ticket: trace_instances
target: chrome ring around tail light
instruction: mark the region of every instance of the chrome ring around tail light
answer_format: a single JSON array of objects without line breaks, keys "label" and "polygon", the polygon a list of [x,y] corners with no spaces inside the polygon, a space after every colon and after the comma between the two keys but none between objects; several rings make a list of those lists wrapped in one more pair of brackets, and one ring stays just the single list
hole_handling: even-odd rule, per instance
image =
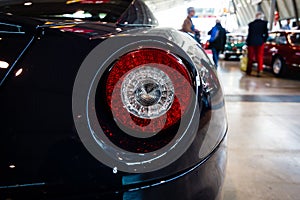
[{"label": "chrome ring around tail light", "polygon": [[[198,86],[194,84],[193,77],[198,76],[190,59],[184,51],[175,44],[168,46],[164,43],[148,37],[137,42],[135,38],[122,37],[109,39],[94,49],[86,59],[78,72],[73,91],[73,114],[77,132],[84,145],[91,154],[102,163],[118,171],[133,173],[144,173],[158,170],[169,165],[180,157],[191,145],[196,135],[199,123],[193,123],[199,121],[200,113],[197,102]],[[170,109],[160,117],[150,119],[138,117],[127,111],[122,100],[121,91],[123,82],[130,71],[150,65],[163,71],[168,75],[174,88],[174,97]],[[136,88],[135,98],[145,106],[157,103],[161,97],[159,83],[150,79],[144,79]],[[146,135],[147,131],[142,132],[147,127],[150,120],[155,120],[159,123],[165,123],[160,132],[150,137],[135,137],[134,132]],[[140,91],[144,84],[153,89],[154,94],[146,95]],[[130,133],[124,132],[118,125],[126,126]],[[131,129],[134,124],[138,125],[139,129]],[[128,124],[132,120],[136,120],[133,124]],[[156,129],[155,125],[149,130]]]}]

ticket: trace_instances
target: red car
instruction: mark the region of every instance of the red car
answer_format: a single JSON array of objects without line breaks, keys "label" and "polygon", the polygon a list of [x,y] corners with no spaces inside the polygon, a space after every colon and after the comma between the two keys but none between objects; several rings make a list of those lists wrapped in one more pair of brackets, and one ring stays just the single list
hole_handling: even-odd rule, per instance
[{"label": "red car", "polygon": [[283,76],[287,75],[291,71],[300,70],[300,31],[296,30],[290,31],[281,31],[271,32],[265,46],[264,64],[272,67],[273,73],[277,76]]}]

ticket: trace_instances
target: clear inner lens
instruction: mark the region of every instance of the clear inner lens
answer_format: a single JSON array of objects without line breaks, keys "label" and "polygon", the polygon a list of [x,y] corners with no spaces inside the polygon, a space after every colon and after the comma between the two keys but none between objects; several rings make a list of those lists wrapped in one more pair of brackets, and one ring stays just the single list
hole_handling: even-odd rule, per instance
[{"label": "clear inner lens", "polygon": [[162,95],[160,86],[155,82],[153,80],[149,79],[149,80],[142,81],[135,91],[135,97],[136,99],[141,105],[146,106],[151,106],[157,103],[160,99]]},{"label": "clear inner lens", "polygon": [[128,112],[140,118],[151,119],[159,117],[165,114],[171,107],[174,100],[174,87],[171,80],[165,72],[156,67],[147,65],[137,68],[129,72],[126,76],[122,84],[121,94],[123,103]]}]

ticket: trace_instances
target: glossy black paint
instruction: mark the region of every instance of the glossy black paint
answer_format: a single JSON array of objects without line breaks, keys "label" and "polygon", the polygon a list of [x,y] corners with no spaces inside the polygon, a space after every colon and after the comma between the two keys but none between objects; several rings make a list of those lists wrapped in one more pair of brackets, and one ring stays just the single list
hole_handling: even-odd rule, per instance
[{"label": "glossy black paint", "polygon": [[191,200],[208,199],[222,199],[222,188],[224,180],[227,155],[226,138],[222,142],[209,157],[202,162],[192,168],[188,169],[186,172],[177,174],[170,179],[164,179],[165,182],[151,182],[146,185],[137,185],[137,187],[129,189],[125,187],[121,190],[108,190],[99,192],[100,188],[93,184],[85,184],[75,187],[71,185],[37,185],[35,186],[29,185],[25,187],[19,187],[16,191],[16,188],[6,188],[2,194],[13,199],[22,199],[25,195],[35,199],[47,198],[48,199],[70,199],[74,200],[79,199],[124,200],[141,200],[164,199],[187,199]]},{"label": "glossy black paint", "polygon": [[[224,140],[227,128],[223,95],[219,82],[210,62],[203,51],[194,43],[182,34],[174,30],[133,26],[124,27],[120,30],[118,24],[94,22],[85,22],[77,24],[72,23],[72,29],[65,29],[64,22],[59,22],[60,28],[56,24],[44,25],[44,20],[32,19],[4,14],[0,14],[0,22],[20,25],[25,34],[0,33],[0,59],[9,63],[11,68],[5,69],[0,69],[0,81],[4,81],[0,88],[0,137],[0,196],[4,198],[20,199],[25,196],[38,199],[42,198],[51,199],[80,199],[84,198],[99,199],[165,199],[169,198],[184,199],[217,199],[222,186],[226,161],[226,150]],[[105,166],[95,159],[85,148],[79,138],[75,127],[72,115],[72,92],[75,79],[81,64],[90,51],[113,34],[121,38],[120,33],[133,37],[137,36],[158,37],[164,42],[170,41],[175,43],[190,56],[202,81],[201,90],[198,95],[202,109],[197,136],[183,156],[166,168],[153,172],[143,174],[113,173],[111,168]],[[148,10],[146,16],[153,16]],[[17,77],[17,73],[21,68],[21,72]],[[89,30],[81,32],[75,30]]]}]

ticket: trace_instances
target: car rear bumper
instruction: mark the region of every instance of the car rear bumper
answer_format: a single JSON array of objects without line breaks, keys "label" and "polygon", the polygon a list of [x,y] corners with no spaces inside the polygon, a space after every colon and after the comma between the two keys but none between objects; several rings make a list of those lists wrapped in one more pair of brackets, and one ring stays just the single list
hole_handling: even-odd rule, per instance
[{"label": "car rear bumper", "polygon": [[133,200],[137,199],[142,200],[151,200],[155,199],[159,200],[168,199],[200,200],[218,200],[222,199],[222,189],[225,176],[227,157],[226,136],[221,144],[216,149],[204,162],[200,163],[196,166],[191,169],[180,174],[169,181],[164,183],[161,181],[162,184],[152,187],[147,187],[143,189],[140,188],[134,191],[125,192],[123,195],[123,200]]},{"label": "car rear bumper", "polygon": [[225,174],[227,159],[227,153],[226,138],[225,136],[221,143],[216,148],[207,158],[197,165],[178,174],[172,177],[167,177],[158,181],[153,182],[146,185],[139,185],[135,187],[126,188],[122,191],[114,191],[100,192],[96,189],[97,186],[89,188],[81,187],[83,188],[69,188],[53,186],[36,186],[32,185],[28,187],[23,187],[18,190],[3,190],[5,199],[24,199],[24,197],[30,197],[30,199],[52,199],[50,200],[65,199],[71,200],[88,199],[115,200],[151,200],[155,199],[158,200],[173,199],[196,200],[218,200],[222,199],[222,190]]},{"label": "car rear bumper", "polygon": [[234,55],[239,56],[243,54],[242,51],[225,51],[224,54],[227,55],[233,56]]}]

